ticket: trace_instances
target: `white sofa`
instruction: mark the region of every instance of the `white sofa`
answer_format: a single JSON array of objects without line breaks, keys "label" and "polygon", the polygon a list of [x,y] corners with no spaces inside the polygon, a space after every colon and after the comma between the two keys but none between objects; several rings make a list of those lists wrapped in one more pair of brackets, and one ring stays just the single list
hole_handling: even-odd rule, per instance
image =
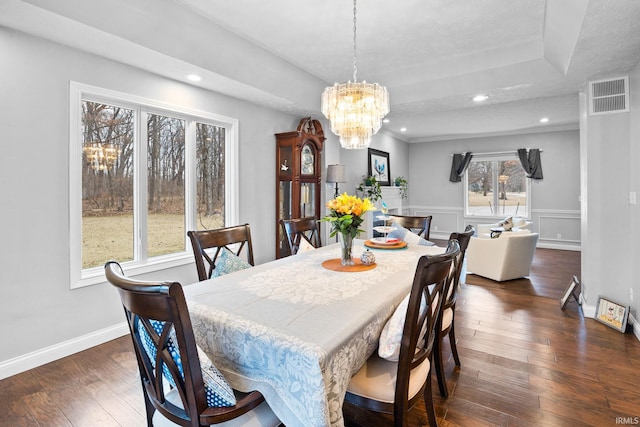
[{"label": "white sofa", "polygon": [[532,233],[528,230],[502,232],[498,238],[472,237],[467,250],[467,274],[474,274],[498,281],[505,281],[520,278],[529,275],[538,238],[538,233]]}]

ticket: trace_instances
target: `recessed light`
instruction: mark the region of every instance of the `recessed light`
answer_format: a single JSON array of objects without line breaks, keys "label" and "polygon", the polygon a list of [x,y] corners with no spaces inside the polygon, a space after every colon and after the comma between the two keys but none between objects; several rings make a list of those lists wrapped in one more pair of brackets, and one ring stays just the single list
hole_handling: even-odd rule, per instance
[{"label": "recessed light", "polygon": [[488,95],[484,94],[478,94],[472,98],[474,102],[481,102],[486,101],[489,97]]},{"label": "recessed light", "polygon": [[549,118],[545,117],[541,118],[540,121],[541,123],[545,123],[549,122]]},{"label": "recessed light", "polygon": [[200,75],[194,74],[188,74],[184,76],[190,81],[194,82],[198,82],[202,80],[202,78]]},{"label": "recessed light", "polygon": [[383,123],[388,123],[391,121],[387,118],[385,118],[384,120],[383,118]]},{"label": "recessed light", "polygon": [[407,130],[407,128],[405,127],[401,127],[400,130],[402,132],[406,132]]}]

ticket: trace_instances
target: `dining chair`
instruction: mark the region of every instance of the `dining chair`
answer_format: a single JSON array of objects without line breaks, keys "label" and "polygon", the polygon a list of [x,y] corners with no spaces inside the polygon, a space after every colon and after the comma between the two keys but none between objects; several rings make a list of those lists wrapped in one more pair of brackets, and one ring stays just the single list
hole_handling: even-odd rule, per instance
[{"label": "dining chair", "polygon": [[128,324],[139,369],[145,403],[148,426],[206,426],[214,424],[226,427],[239,426],[278,426],[280,422],[264,399],[263,395],[257,391],[242,393],[231,388],[203,352],[197,347],[187,306],[181,285],[177,282],[148,282],[131,279],[125,276],[120,264],[115,261],[109,261],[104,265],[106,278],[118,290]]},{"label": "dining chair", "polygon": [[405,228],[406,228],[417,234],[427,240],[429,240],[430,234],[430,228],[432,219],[432,215],[426,216],[413,216],[395,215],[391,215],[389,218],[390,221],[398,224]]},{"label": "dining chair", "polygon": [[[252,267],[254,264],[254,260],[250,229],[249,223],[225,228],[197,231],[188,231],[187,235],[189,236],[193,249],[199,281],[210,279],[215,269],[217,259],[223,249],[227,249],[238,256],[246,245],[247,251],[246,257],[248,262]],[[208,249],[212,249],[215,248],[212,258],[206,251]],[[238,243],[237,249],[233,250],[230,246]]]},{"label": "dining chair", "polygon": [[441,309],[441,313],[438,319],[438,325],[436,328],[436,337],[434,353],[434,363],[436,370],[440,394],[446,398],[449,396],[444,372],[443,355],[443,349],[444,337],[448,335],[453,358],[456,366],[460,367],[461,364],[457,349],[455,334],[455,321],[456,299],[457,291],[459,287],[461,274],[463,267],[465,254],[471,238],[475,233],[474,226],[468,225],[464,232],[454,232],[450,234],[449,242],[458,241],[460,248],[460,252],[456,257],[453,264],[454,272],[453,280],[449,283],[444,293],[445,297]]},{"label": "dining chair", "polygon": [[430,256],[426,255],[419,259],[412,285],[400,338],[398,359],[380,357],[379,353],[374,353],[351,379],[347,389],[345,400],[351,404],[373,411],[393,414],[395,427],[404,427],[408,426],[408,411],[416,405],[422,393],[430,426],[437,426],[432,396],[431,379],[431,366],[436,332],[435,330],[445,287],[453,278],[452,262],[460,250],[457,241],[452,241],[444,254]]},{"label": "dining chair", "polygon": [[282,219],[280,221],[281,226],[286,239],[290,254],[294,255],[300,250],[301,244],[304,245],[307,243],[315,248],[321,247],[320,230],[318,224],[318,220],[312,216],[310,217],[306,217],[286,220]]}]

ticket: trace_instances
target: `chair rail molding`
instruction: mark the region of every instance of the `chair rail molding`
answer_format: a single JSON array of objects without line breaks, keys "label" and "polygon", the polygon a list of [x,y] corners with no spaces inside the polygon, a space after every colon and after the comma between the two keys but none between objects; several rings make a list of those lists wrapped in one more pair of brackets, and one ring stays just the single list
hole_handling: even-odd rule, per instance
[{"label": "chair rail molding", "polygon": [[[564,250],[581,250],[581,215],[579,210],[532,209],[529,219],[533,222],[531,230],[540,233],[537,247]],[[463,230],[468,225],[493,223],[504,217],[486,216],[465,216],[463,207],[445,206],[410,205],[403,208],[411,215],[432,215],[431,237],[435,239],[448,239],[450,233]]]}]

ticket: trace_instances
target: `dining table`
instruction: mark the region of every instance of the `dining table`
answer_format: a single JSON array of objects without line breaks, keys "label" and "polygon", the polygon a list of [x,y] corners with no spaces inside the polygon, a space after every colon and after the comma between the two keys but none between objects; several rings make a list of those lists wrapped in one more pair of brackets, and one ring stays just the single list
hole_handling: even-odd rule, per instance
[{"label": "dining table", "polygon": [[[335,243],[327,246],[268,262],[225,275],[185,286],[184,290],[197,344],[211,359],[232,387],[241,391],[259,390],[274,412],[286,427],[344,426],[342,406],[350,378],[377,349],[379,337],[385,324],[401,301],[410,291],[418,261],[421,256],[444,253],[445,247],[409,245],[401,249],[370,249],[375,255],[375,267],[364,271],[336,271],[327,267],[325,261],[340,259],[340,245]],[[353,249],[354,258],[359,258],[365,249],[365,241],[356,239]]]}]

